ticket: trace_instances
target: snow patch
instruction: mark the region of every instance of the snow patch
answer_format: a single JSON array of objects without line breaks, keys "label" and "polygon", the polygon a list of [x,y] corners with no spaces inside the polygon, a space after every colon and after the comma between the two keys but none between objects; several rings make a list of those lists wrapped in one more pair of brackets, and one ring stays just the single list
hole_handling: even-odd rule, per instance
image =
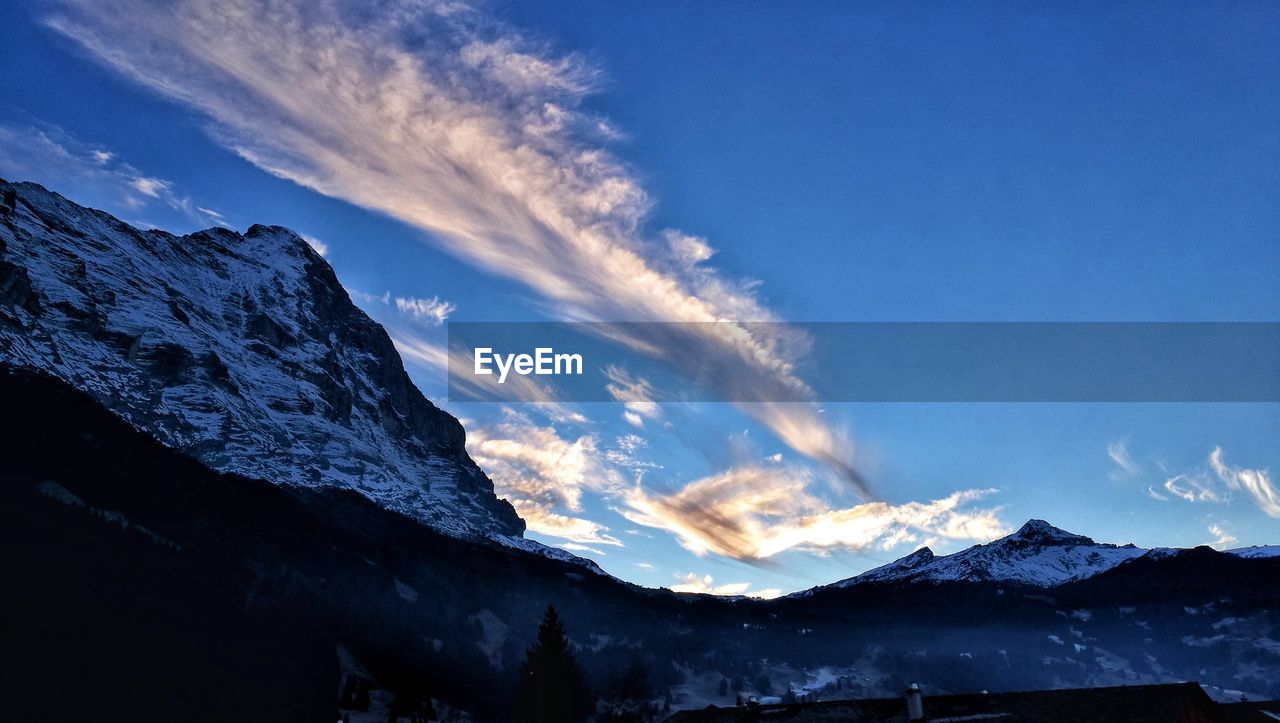
[{"label": "snow patch", "polygon": [[416,603],[418,599],[418,594],[416,590],[398,579],[395,579],[394,583],[397,594],[403,599],[410,603]]}]

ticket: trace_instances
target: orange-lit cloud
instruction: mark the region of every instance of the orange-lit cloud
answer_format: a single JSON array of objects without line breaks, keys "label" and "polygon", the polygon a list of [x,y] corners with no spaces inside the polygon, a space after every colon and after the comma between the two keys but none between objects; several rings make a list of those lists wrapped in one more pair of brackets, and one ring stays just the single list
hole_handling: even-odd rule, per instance
[{"label": "orange-lit cloud", "polygon": [[585,545],[607,545],[622,546],[622,542],[608,533],[609,527],[573,514],[581,511],[584,490],[610,495],[626,485],[618,471],[606,462],[593,435],[586,434],[566,439],[553,427],[539,425],[527,416],[506,408],[501,421],[491,425],[468,423],[467,451],[487,472],[494,482],[497,494],[509,500],[533,532]]},{"label": "orange-lit cloud", "polygon": [[970,541],[987,541],[1008,533],[1010,529],[998,518],[998,508],[972,508],[972,504],[995,490],[965,490],[928,503],[912,502],[896,505],[876,501],[836,510],[809,492],[810,473],[801,468],[770,465],[741,467],[697,480],[670,494],[654,494],[637,485],[628,492],[620,512],[636,524],[667,530],[676,536],[682,546],[697,555],[714,554],[745,561],[762,561],[788,550],[864,549],[870,546],[885,549],[926,537]]}]

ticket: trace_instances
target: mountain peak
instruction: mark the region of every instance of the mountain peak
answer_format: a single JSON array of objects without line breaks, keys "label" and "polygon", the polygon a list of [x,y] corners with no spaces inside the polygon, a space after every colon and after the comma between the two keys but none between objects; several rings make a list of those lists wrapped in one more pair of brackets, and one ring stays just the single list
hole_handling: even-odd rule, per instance
[{"label": "mountain peak", "polygon": [[1041,519],[1031,519],[1014,533],[989,543],[977,545],[953,554],[937,556],[926,546],[900,559],[833,585],[840,588],[863,583],[940,582],[981,582],[1002,581],[1049,587],[1070,580],[1091,576],[1148,552],[1131,545],[1096,544],[1091,538],[1065,531]]},{"label": "mountain peak", "polygon": [[210,467],[295,487],[347,487],[447,534],[531,547],[521,536],[525,525],[509,503],[496,497],[491,481],[467,454],[462,424],[426,399],[408,377],[388,333],[353,304],[331,268],[298,234],[279,226],[253,225],[243,234],[217,227],[179,237],[159,230],[139,230],[103,212],[85,208],[33,183],[0,184],[0,191],[15,201],[0,206],[0,364],[39,370],[73,384],[139,429]]},{"label": "mountain peak", "polygon": [[1041,544],[1079,544],[1090,545],[1095,543],[1091,538],[1066,531],[1053,525],[1042,519],[1034,518],[1028,521],[1018,530],[1004,539],[1011,541],[1031,542]]},{"label": "mountain peak", "polygon": [[909,565],[913,566],[933,559],[935,555],[929,546],[925,546],[906,556],[898,560],[896,564],[903,565]]}]

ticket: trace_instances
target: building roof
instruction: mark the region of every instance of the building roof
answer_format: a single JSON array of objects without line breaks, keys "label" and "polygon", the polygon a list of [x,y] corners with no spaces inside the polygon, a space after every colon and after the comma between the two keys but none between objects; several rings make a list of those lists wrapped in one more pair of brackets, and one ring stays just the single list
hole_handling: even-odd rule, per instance
[{"label": "building roof", "polygon": [[1222,704],[1218,707],[1223,712],[1226,723],[1277,723],[1280,719],[1280,700],[1252,702],[1246,702],[1227,704]]},{"label": "building roof", "polygon": [[[924,698],[925,720],[940,723],[947,721],[991,721],[995,723],[1074,723],[1081,721],[1140,723],[1218,723],[1226,720],[1219,708],[1196,683],[1075,689],[1003,693],[930,696]],[[804,723],[815,721],[846,721],[852,723],[895,723],[908,720],[905,698],[877,699],[705,709],[680,712],[668,719],[674,723],[766,722]]]}]

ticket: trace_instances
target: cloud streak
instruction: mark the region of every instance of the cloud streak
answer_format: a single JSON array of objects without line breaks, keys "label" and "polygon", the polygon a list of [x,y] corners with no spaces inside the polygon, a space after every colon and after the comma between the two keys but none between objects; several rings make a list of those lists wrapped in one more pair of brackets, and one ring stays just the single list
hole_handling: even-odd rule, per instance
[{"label": "cloud streak", "polygon": [[1226,496],[1218,490],[1210,479],[1202,473],[1189,473],[1187,474],[1180,474],[1166,480],[1163,486],[1168,493],[1189,502],[1202,502],[1221,503],[1226,501]]},{"label": "cloud streak", "polygon": [[425,321],[437,326],[443,324],[452,313],[456,310],[456,306],[450,302],[442,300],[434,296],[430,299],[409,297],[396,297],[394,301],[397,309],[415,319]]},{"label": "cloud streak", "polygon": [[1222,549],[1237,541],[1236,537],[1230,534],[1219,525],[1215,524],[1211,524],[1208,528],[1208,532],[1215,538],[1207,544],[1218,549]]},{"label": "cloud streak", "polygon": [[1193,503],[1204,502],[1223,504],[1232,502],[1240,492],[1260,510],[1272,518],[1280,518],[1280,496],[1267,470],[1236,467],[1226,464],[1222,447],[1215,447],[1208,456],[1208,466],[1177,474],[1165,481],[1163,485],[1164,494],[1149,486],[1144,490],[1148,497],[1163,502],[1176,498]]},{"label": "cloud streak", "polygon": [[618,470],[604,463],[594,435],[583,435],[569,439],[563,438],[554,427],[537,425],[526,415],[504,408],[502,420],[492,425],[468,423],[467,451],[490,474],[499,495],[509,500],[533,532],[564,539],[583,545],[623,545],[604,525],[558,511],[581,512],[584,491],[614,495],[626,485]]},{"label": "cloud streak", "polygon": [[311,246],[314,251],[321,256],[327,256],[329,250],[329,246],[318,238],[307,234],[300,234],[301,237]]},{"label": "cloud streak", "polygon": [[[576,55],[557,54],[461,4],[385,0],[369,10],[336,0],[309,3],[257,0],[215,5],[193,1],[158,4],[135,0],[63,0],[47,23],[120,72],[209,116],[215,137],[256,166],[304,186],[389,215],[429,232],[431,241],[482,269],[520,282],[551,302],[561,316],[570,320],[696,322],[777,320],[757,297],[755,282],[727,278],[706,264],[713,252],[704,240],[678,232],[648,233],[644,227],[652,201],[629,169],[602,147],[617,132],[580,108],[581,99],[599,83],[599,73]],[[784,397],[805,399],[810,390],[793,372],[805,340],[765,327],[736,324],[673,325],[664,338],[620,338],[621,342],[668,359],[714,359],[723,394],[795,450],[826,465],[866,495],[868,491],[853,466],[852,447],[845,433],[829,426],[813,404],[753,403]]]},{"label": "cloud streak", "polygon": [[646,420],[659,420],[662,415],[661,410],[654,398],[654,391],[650,383],[646,380],[632,377],[626,370],[611,365],[604,371],[610,383],[606,385],[606,390],[614,400],[624,403],[624,419],[632,426],[642,430]]},{"label": "cloud streak", "polygon": [[1109,457],[1118,468],[1112,477],[1135,477],[1141,474],[1142,468],[1133,459],[1128,449],[1128,440],[1117,440],[1108,445],[1107,453]]},{"label": "cloud streak", "polygon": [[743,596],[769,599],[778,597],[783,592],[776,588],[768,588],[756,590],[751,589],[750,583],[729,583],[716,585],[711,575],[700,576],[694,573],[676,574],[681,583],[670,586],[672,591],[682,593],[694,593],[727,596]]},{"label": "cloud streak", "polygon": [[965,490],[928,503],[910,502],[898,505],[874,501],[843,509],[832,509],[823,501],[807,492],[811,474],[803,468],[747,465],[701,479],[669,494],[654,494],[637,485],[628,492],[621,513],[635,524],[662,529],[674,534],[684,548],[697,555],[713,554],[757,564],[788,550],[819,552],[834,549],[890,548],[924,538],[987,541],[1008,533],[1009,529],[999,518],[997,509],[970,507],[971,503],[989,495],[995,490]]},{"label": "cloud streak", "polygon": [[[457,308],[455,304],[435,296],[428,298],[420,298],[409,296],[392,296],[391,291],[384,291],[380,296],[355,289],[346,289],[352,299],[366,305],[380,304],[384,306],[392,306],[401,314],[413,320],[425,322],[431,326],[441,326]],[[306,236],[302,236],[322,257],[327,253],[328,247],[317,239]]]},{"label": "cloud streak", "polygon": [[1169,497],[1155,490],[1152,486],[1148,485],[1144,491],[1147,496],[1157,501],[1165,502],[1169,501]]},{"label": "cloud streak", "polygon": [[1241,490],[1248,494],[1257,507],[1272,518],[1280,518],[1280,495],[1272,483],[1266,470],[1250,469],[1231,467],[1224,462],[1222,447],[1215,447],[1209,457],[1210,466],[1221,481],[1232,491]]}]

